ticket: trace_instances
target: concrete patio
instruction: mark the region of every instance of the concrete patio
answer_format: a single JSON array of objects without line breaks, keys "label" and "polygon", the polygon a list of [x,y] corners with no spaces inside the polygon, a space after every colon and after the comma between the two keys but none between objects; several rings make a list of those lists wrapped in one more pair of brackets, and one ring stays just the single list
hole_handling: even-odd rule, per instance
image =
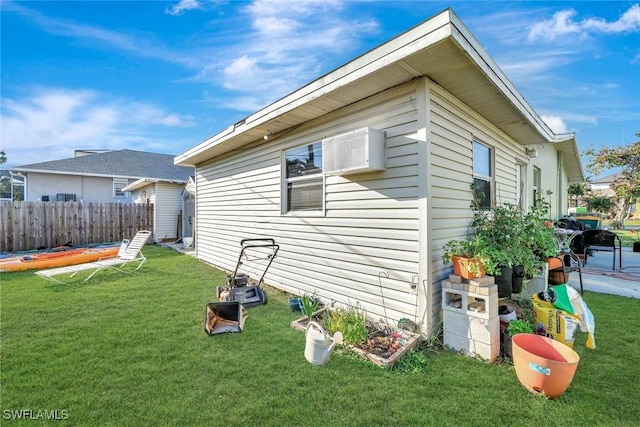
[{"label": "concrete patio", "polygon": [[[640,298],[640,253],[634,253],[631,248],[622,248],[622,268],[619,268],[619,264],[616,253],[616,270],[612,269],[612,264],[613,254],[610,252],[597,252],[588,258],[587,266],[582,268],[583,284],[584,290],[636,298]],[[572,272],[567,284],[578,290],[580,289],[579,276],[577,272]]]}]

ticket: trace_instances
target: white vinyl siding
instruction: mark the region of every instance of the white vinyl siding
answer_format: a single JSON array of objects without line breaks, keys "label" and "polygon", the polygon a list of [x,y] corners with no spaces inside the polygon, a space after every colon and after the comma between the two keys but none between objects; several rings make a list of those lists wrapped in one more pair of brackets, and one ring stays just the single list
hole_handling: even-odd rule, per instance
[{"label": "white vinyl siding", "polygon": [[494,149],[493,157],[494,199],[497,204],[507,202],[516,203],[517,161],[526,164],[527,160],[524,147],[514,141],[477,113],[469,108],[435,83],[431,83],[429,117],[430,167],[430,237],[433,286],[431,290],[432,312],[432,320],[434,324],[439,321],[441,297],[440,282],[451,273],[451,265],[442,265],[442,246],[451,239],[466,239],[473,213],[471,208],[472,198],[471,185],[473,181],[473,141],[482,141]]},{"label": "white vinyl siding", "polygon": [[[198,197],[197,234],[199,258],[228,270],[234,270],[240,248],[239,243],[242,238],[273,237],[282,248],[266,276],[267,283],[297,294],[315,292],[322,297],[342,303],[359,304],[373,317],[387,316],[397,319],[404,317],[416,319],[416,295],[411,292],[411,285],[418,270],[418,163],[416,133],[416,84],[412,83],[382,93],[308,123],[284,137],[261,141],[254,147],[197,168]],[[387,132],[388,170],[345,177],[326,176],[325,216],[301,216],[281,215],[281,151],[319,141],[324,137],[351,131],[367,126]]]},{"label": "white vinyl siding", "polygon": [[154,211],[155,221],[155,238],[159,240],[166,239],[176,239],[182,236],[177,236],[178,230],[178,222],[179,214],[182,209],[182,200],[181,193],[184,187],[183,185],[170,184],[166,183],[156,183]]}]

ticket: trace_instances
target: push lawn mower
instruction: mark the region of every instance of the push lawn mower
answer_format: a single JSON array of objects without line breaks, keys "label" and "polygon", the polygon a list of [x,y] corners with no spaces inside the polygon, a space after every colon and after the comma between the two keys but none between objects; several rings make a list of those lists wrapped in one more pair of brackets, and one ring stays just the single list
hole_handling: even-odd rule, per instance
[{"label": "push lawn mower", "polygon": [[[237,301],[245,307],[267,303],[267,295],[265,290],[261,288],[266,272],[273,261],[276,257],[279,247],[272,238],[258,238],[254,239],[244,239],[240,241],[241,248],[237,263],[233,274],[227,275],[226,282],[226,286],[217,286],[217,296],[220,301]],[[246,273],[240,273],[241,266],[258,273],[262,271],[260,278],[256,281]]]}]

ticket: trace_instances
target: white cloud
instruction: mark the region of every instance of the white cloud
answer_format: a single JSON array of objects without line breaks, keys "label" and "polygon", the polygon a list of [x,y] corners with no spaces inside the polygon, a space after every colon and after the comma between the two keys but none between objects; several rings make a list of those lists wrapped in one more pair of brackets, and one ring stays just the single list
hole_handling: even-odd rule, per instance
[{"label": "white cloud", "polygon": [[172,50],[163,46],[150,34],[133,36],[128,34],[70,20],[49,17],[33,9],[26,8],[11,2],[11,10],[20,14],[43,30],[54,35],[73,38],[79,41],[84,41],[94,49],[99,49],[105,46],[144,57],[159,59],[168,62],[181,64],[189,67],[201,62],[200,60],[177,50]]},{"label": "white cloud", "polygon": [[591,29],[606,33],[614,33],[631,32],[640,30],[640,5],[635,4],[628,10],[616,21],[612,22],[608,22],[601,18],[591,18],[584,21],[583,25],[585,29]]},{"label": "white cloud", "polygon": [[192,117],[173,114],[153,105],[121,99],[113,99],[96,92],[79,90],[75,91],[45,88],[35,91],[23,99],[2,99],[0,145],[6,153],[11,164],[26,164],[61,158],[70,157],[74,149],[83,148],[118,149],[127,148],[156,147],[160,141],[153,137],[148,127],[159,125],[171,128],[192,126],[194,122]]},{"label": "white cloud", "polygon": [[530,29],[528,36],[529,41],[534,41],[538,39],[542,39],[546,41],[552,41],[560,37],[570,35],[585,36],[592,32],[613,33],[631,32],[640,30],[640,5],[636,4],[627,9],[617,21],[609,22],[602,18],[589,18],[582,21],[573,20],[578,13],[572,9],[563,10],[555,13],[551,19],[536,23]]},{"label": "white cloud", "polygon": [[182,0],[178,2],[178,3],[166,8],[165,11],[167,14],[174,15],[179,15],[183,13],[181,12],[192,10],[201,9],[202,7],[198,0]]},{"label": "white cloud", "polygon": [[559,134],[563,134],[568,133],[567,127],[562,117],[556,116],[542,115],[541,117],[544,122],[549,126],[554,133]]},{"label": "white cloud", "polygon": [[283,0],[257,0],[242,9],[246,17],[250,20],[253,31],[245,34],[241,41],[229,46],[227,54],[218,55],[224,59],[217,63],[204,66],[196,79],[216,82],[225,88],[237,92],[234,96],[244,101],[228,104],[231,108],[250,105],[262,107],[316,77],[322,68],[323,55],[329,52],[341,54],[350,52],[358,46],[360,35],[378,30],[377,22],[341,18],[342,2],[334,0],[289,1]]}]

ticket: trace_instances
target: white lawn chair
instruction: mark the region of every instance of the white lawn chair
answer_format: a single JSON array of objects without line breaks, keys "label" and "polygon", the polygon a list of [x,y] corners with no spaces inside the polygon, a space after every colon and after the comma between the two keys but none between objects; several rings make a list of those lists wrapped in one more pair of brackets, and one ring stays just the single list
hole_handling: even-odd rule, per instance
[{"label": "white lawn chair", "polygon": [[124,273],[122,267],[134,261],[139,263],[134,271],[139,269],[147,259],[142,253],[142,249],[151,234],[150,231],[143,230],[138,232],[128,244],[124,241],[116,257],[82,264],[43,270],[37,271],[35,274],[48,280],[63,284],[65,283],[55,277],[68,274],[70,278],[74,277],[77,273],[83,271],[94,270],[88,277],[84,279],[85,282],[89,280],[99,271],[109,268],[113,268]]}]

